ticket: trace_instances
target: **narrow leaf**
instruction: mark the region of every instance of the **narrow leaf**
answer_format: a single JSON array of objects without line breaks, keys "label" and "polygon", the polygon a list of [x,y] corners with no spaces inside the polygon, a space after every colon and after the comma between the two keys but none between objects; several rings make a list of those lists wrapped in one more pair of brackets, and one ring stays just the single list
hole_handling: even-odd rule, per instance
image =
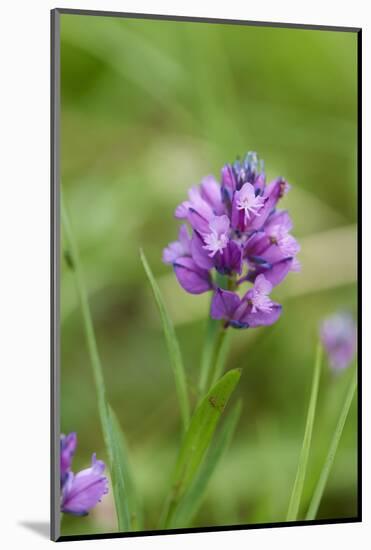
[{"label": "narrow leaf", "polygon": [[217,466],[220,462],[230,444],[236,428],[241,412],[242,406],[242,402],[239,400],[225,421],[223,426],[214,443],[209,450],[201,467],[198,474],[176,509],[174,520],[170,526],[172,528],[189,526],[193,518],[199,510],[209,482]]},{"label": "narrow leaf", "polygon": [[113,425],[109,410],[109,406],[106,399],[106,392],[102,366],[96,340],[87,291],[80,262],[78,246],[75,240],[66,207],[64,203],[62,189],[61,190],[61,215],[64,237],[67,247],[68,264],[73,273],[79,298],[85,335],[95,383],[97,398],[97,403],[103,434],[108,456],[113,488],[114,499],[119,530],[124,531],[130,530],[130,520],[123,465],[121,461],[122,457],[117,431]]},{"label": "narrow leaf", "polygon": [[162,323],[170,359],[174,375],[177,394],[183,423],[184,431],[186,431],[189,423],[190,413],[189,400],[187,390],[186,378],[180,349],[173,324],[170,318],[163,300],[160,290],[145,256],[141,249],[140,254],[143,265],[152,289],[159,311]]},{"label": "narrow leaf", "polygon": [[170,498],[168,503],[165,524],[167,526],[171,523],[173,514],[177,504],[186,491],[189,487],[194,478],[210,444],[219,419],[228,401],[240,378],[240,370],[235,369],[227,372],[208,393],[201,402],[197,408],[191,420],[191,423],[182,443],[172,480],[172,488]]},{"label": "narrow leaf", "polygon": [[342,434],[343,430],[357,387],[357,375],[355,374],[351,381],[338,421],[325,462],[322,469],[317,485],[314,491],[313,495],[306,517],[307,520],[315,520],[318,510],[327,482],[335,457]]},{"label": "narrow leaf", "polygon": [[118,480],[117,487],[115,494],[118,498],[126,500],[130,524],[132,530],[139,530],[143,528],[142,521],[142,514],[134,480],[129,461],[126,440],[118,419],[115,413],[109,405],[109,411],[111,423],[111,432],[116,455],[113,466],[115,469],[118,464],[121,468],[120,474],[123,478]]},{"label": "narrow leaf", "polygon": [[128,497],[128,493],[125,481],[124,464],[125,460],[123,456],[120,441],[120,432],[117,431],[117,427],[111,414],[111,410],[107,404],[107,414],[104,419],[104,436],[107,448],[110,467],[113,492],[118,520],[119,531],[129,531],[131,526],[130,517]]},{"label": "narrow leaf", "polygon": [[319,343],[317,350],[313,376],[311,392],[307,416],[303,442],[298,465],[296,477],[289,505],[287,516],[287,521],[293,521],[297,520],[304,484],[310,450],[317,401],[322,359],[322,347]]}]

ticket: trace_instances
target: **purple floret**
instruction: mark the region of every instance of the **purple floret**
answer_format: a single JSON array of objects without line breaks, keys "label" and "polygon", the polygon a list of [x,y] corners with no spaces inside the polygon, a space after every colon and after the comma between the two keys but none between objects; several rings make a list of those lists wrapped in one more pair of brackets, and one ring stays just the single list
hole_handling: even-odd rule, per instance
[{"label": "purple floret", "polygon": [[278,319],[282,310],[282,306],[270,300],[269,295],[272,289],[272,285],[265,279],[264,275],[259,275],[256,279],[253,288],[250,288],[242,298],[233,292],[218,288],[214,294],[211,307],[211,316],[215,319],[222,319],[226,321],[225,326],[231,326],[235,328],[244,328],[255,327],[274,324]]},{"label": "purple floret", "polygon": [[90,510],[95,506],[108,491],[108,480],[103,474],[106,465],[101,461],[96,459],[95,453],[93,454],[91,467],[81,471],[76,474],[69,472],[68,476],[62,490],[62,494],[61,511],[70,514],[80,516],[87,515]]},{"label": "purple floret", "polygon": [[74,474],[71,469],[72,460],[77,444],[77,437],[75,433],[71,433],[66,436],[61,434],[61,512],[79,516],[87,515],[90,510],[95,506],[108,491],[108,479],[103,474],[105,467],[104,462],[96,459],[95,453],[93,454],[91,467]]}]

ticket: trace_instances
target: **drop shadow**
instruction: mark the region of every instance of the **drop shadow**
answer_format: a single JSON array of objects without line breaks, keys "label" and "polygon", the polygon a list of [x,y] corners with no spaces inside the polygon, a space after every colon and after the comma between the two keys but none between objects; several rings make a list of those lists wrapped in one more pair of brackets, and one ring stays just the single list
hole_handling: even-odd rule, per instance
[{"label": "drop shadow", "polygon": [[20,525],[25,528],[30,530],[39,535],[43,538],[45,538],[49,539],[50,537],[50,526],[49,522],[35,521],[20,521],[19,524]]}]

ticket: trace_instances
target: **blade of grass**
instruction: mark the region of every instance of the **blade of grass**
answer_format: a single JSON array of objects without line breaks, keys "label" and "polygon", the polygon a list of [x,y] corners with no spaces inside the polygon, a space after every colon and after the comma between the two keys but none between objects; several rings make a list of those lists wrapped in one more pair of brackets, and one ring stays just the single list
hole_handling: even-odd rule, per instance
[{"label": "blade of grass", "polygon": [[164,524],[165,528],[171,524],[174,512],[178,503],[189,487],[197,473],[198,469],[204,458],[213,436],[218,422],[227,403],[240,378],[240,370],[235,369],[226,373],[208,393],[197,407],[184,438],[180,449],[172,478],[172,486],[169,498],[166,504],[164,516],[165,519]]},{"label": "blade of grass", "polygon": [[297,520],[304,484],[311,444],[312,435],[315,416],[318,392],[321,368],[322,360],[322,346],[318,344],[315,361],[311,392],[303,441],[295,481],[290,500],[287,516],[287,521],[295,521]]},{"label": "blade of grass", "polygon": [[184,432],[188,428],[190,416],[190,407],[185,373],[180,349],[172,321],[171,321],[161,294],[160,290],[145,256],[143,250],[140,250],[140,255],[143,266],[151,286],[152,290],[161,318],[170,360],[174,375],[177,394],[180,408]]},{"label": "blade of grass", "polygon": [[224,423],[220,432],[208,452],[198,474],[176,509],[173,520],[170,526],[172,528],[177,528],[189,526],[193,518],[199,509],[209,482],[217,466],[221,460],[230,444],[234,434],[241,412],[242,406],[242,402],[238,401]]},{"label": "blade of grass", "polygon": [[104,418],[102,423],[104,426],[104,437],[107,447],[113,492],[119,528],[127,531],[131,529],[132,525],[131,518],[132,514],[129,510],[129,493],[127,483],[127,475],[125,471],[126,461],[121,442],[121,431],[117,425],[114,418],[110,407],[107,402],[107,409],[108,413]]},{"label": "blade of grass", "polygon": [[130,523],[133,530],[143,530],[143,521],[142,512],[137,492],[133,475],[131,470],[125,435],[121,427],[118,419],[115,413],[109,405],[109,411],[111,419],[112,430],[114,435],[114,439],[116,451],[116,459],[118,464],[122,466],[122,475],[125,483],[126,491],[125,497],[128,504],[128,511],[130,511]]},{"label": "blade of grass", "polygon": [[322,470],[306,515],[306,520],[312,520],[316,518],[318,510],[327,482],[335,457],[342,434],[343,430],[357,387],[357,373],[355,373],[351,381],[335,430],[326,459],[323,466]]},{"label": "blade of grass", "polygon": [[90,358],[96,390],[98,407],[102,430],[108,456],[113,488],[118,526],[120,531],[126,531],[130,530],[130,514],[127,503],[125,482],[117,445],[117,436],[113,427],[106,397],[106,392],[101,362],[96,341],[92,319],[77,246],[64,202],[63,194],[61,189],[61,217],[63,228],[63,234],[67,247],[65,255],[68,260],[68,265],[74,275],[77,291],[79,298],[88,350]]}]

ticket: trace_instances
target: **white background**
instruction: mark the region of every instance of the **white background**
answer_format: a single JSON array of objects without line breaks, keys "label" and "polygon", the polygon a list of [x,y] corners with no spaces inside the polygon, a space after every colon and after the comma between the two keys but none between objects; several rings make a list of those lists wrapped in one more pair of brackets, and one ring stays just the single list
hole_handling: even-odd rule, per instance
[{"label": "white background", "polygon": [[[63,7],[241,19],[363,27],[363,43],[364,99],[370,96],[370,18],[366,1],[346,1],[312,0],[308,2],[281,0],[246,2],[230,0],[219,4],[210,0],[165,1],[83,0],[77,2],[60,0],[57,4],[47,0],[9,0],[1,5],[0,123],[1,137],[0,222],[1,226],[0,271],[0,370],[1,409],[0,456],[0,545],[7,549],[17,548],[38,549],[55,544],[48,541],[49,495],[49,186],[49,9]],[[363,411],[364,423],[364,524],[323,526],[201,534],[94,541],[71,542],[69,548],[95,548],[124,546],[131,549],[187,548],[191,543],[194,548],[227,546],[238,548],[312,549],[314,544],[320,549],[330,546],[337,549],[370,548],[365,539],[370,533],[371,462],[370,457],[370,357],[367,341],[371,325],[370,308],[364,307]],[[369,109],[364,106],[364,172],[363,176],[364,244],[364,303],[369,304],[370,261],[366,254],[370,224],[367,205],[371,204],[370,190],[370,130]],[[28,524],[36,524],[45,534],[38,533]]]}]

